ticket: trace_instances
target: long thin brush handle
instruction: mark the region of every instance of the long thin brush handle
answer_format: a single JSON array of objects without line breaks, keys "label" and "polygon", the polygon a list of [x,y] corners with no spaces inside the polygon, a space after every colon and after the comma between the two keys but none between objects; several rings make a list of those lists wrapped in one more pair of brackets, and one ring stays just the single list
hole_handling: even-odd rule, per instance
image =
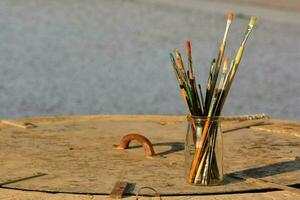
[{"label": "long thin brush handle", "polygon": [[175,59],[172,53],[170,53],[169,56],[175,73],[175,75],[179,83],[179,85],[183,85],[185,83],[185,79],[184,76],[181,71],[177,65],[177,62],[176,64]]},{"label": "long thin brush handle", "polygon": [[227,67],[228,64],[230,59],[229,56],[227,56],[224,62],[223,67],[222,73],[221,76],[218,87],[218,90],[221,90],[223,86],[225,78]]},{"label": "long thin brush handle", "polygon": [[175,49],[175,53],[177,58],[177,66],[181,75],[182,79],[185,80],[184,83],[184,87],[187,94],[188,98],[190,102],[190,106],[191,114],[194,114],[195,110],[195,109],[192,108],[195,106],[195,99],[193,99],[192,92],[190,87],[190,83],[187,75],[186,74],[182,60],[181,55],[179,51],[180,50]]},{"label": "long thin brush handle", "polygon": [[221,44],[220,47],[216,63],[216,65],[213,76],[212,89],[213,91],[217,80],[217,79],[220,69],[224,54],[226,46],[226,42],[225,42]]},{"label": "long thin brush handle", "polygon": [[180,73],[178,69],[173,55],[172,54],[171,52],[170,55],[170,59],[172,63],[172,64],[175,74],[176,77],[179,85],[180,91],[182,95],[184,101],[186,105],[187,109],[190,114],[192,114],[191,111],[191,109],[189,105],[190,105],[187,93],[186,92],[184,89],[184,85],[181,76],[180,78]]},{"label": "long thin brush handle", "polygon": [[[212,143],[210,147],[209,158],[208,169],[208,173],[211,173],[212,165],[212,158],[215,152],[214,150],[215,148],[216,142],[218,131],[218,124],[214,124],[215,126],[214,125],[214,130],[212,136],[211,135]],[[211,177],[212,179],[211,175],[213,174],[210,174],[206,177],[208,178],[208,182],[210,182]]]},{"label": "long thin brush handle", "polygon": [[220,69],[222,63],[225,50],[226,46],[226,41],[229,29],[230,26],[233,19],[233,15],[235,15],[231,12],[229,12],[227,17],[227,21],[225,30],[222,42],[220,45],[220,46],[217,59],[216,65],[212,76],[211,87],[211,92],[209,96],[209,102],[212,97],[212,93],[215,89],[219,73]]},{"label": "long thin brush handle", "polygon": [[[192,112],[192,106],[189,100],[187,95],[186,94],[185,101],[187,105],[187,108],[190,114],[192,114],[193,110]],[[183,91],[185,92],[184,89]]]},{"label": "long thin brush handle", "polygon": [[195,174],[197,169],[199,165],[199,160],[201,156],[203,149],[203,145],[204,143],[210,128],[211,122],[211,118],[213,113],[212,113],[214,109],[213,109],[215,106],[217,94],[215,93],[209,109],[208,116],[205,123],[201,137],[200,141],[199,148],[197,148],[196,154],[195,154],[192,165],[189,177],[189,182],[192,183],[193,183]]},{"label": "long thin brush handle", "polygon": [[220,102],[219,109],[220,113],[223,107],[230,88],[234,77],[235,75],[240,62],[244,51],[246,42],[253,28],[256,23],[256,17],[252,16],[250,19],[247,29],[245,33],[244,38],[239,49],[235,58],[235,60],[234,65],[230,71],[228,80],[226,82],[226,87],[221,98],[222,98]]},{"label": "long thin brush handle", "polygon": [[178,49],[175,49],[175,54],[177,58],[177,63],[178,69],[179,69],[181,73],[184,78],[185,82],[188,83],[188,77],[185,70],[181,55]]},{"label": "long thin brush handle", "polygon": [[211,88],[213,72],[215,67],[215,59],[213,59],[211,64],[209,77],[208,79],[206,92],[205,99],[205,105],[204,109],[205,111],[205,115],[209,114],[208,113],[208,111],[209,107],[212,94],[212,88]]},{"label": "long thin brush handle", "polygon": [[189,76],[189,78],[192,79],[194,79],[194,71],[192,62],[191,47],[190,41],[186,41],[186,47],[188,59],[189,73],[190,71]]},{"label": "long thin brush handle", "polygon": [[190,79],[190,82],[192,94],[194,101],[193,100],[194,104],[193,106],[194,108],[194,114],[198,116],[202,115],[202,112],[199,98],[197,89],[195,81],[195,79]]},{"label": "long thin brush handle", "polygon": [[227,80],[225,84],[225,87],[223,93],[221,97],[220,104],[218,110],[222,110],[227,96],[229,92],[231,86],[235,75],[241,59],[244,51],[244,46],[241,46],[239,49],[237,54],[235,60],[234,64],[228,75],[229,75]]},{"label": "long thin brush handle", "polygon": [[201,175],[202,169],[203,171],[203,166],[205,162],[206,158],[206,155],[208,151],[208,146],[210,145],[206,145],[204,148],[204,152],[202,157],[200,158],[202,158],[199,164],[199,166],[197,170],[196,177],[195,175],[194,183],[197,183],[199,179],[199,178]]},{"label": "long thin brush handle", "polygon": [[217,61],[214,68],[213,72],[210,79],[210,86],[206,101],[207,102],[206,106],[210,105],[211,100],[213,96],[213,91],[214,93],[215,88],[219,73],[220,69],[220,66],[222,61],[225,48],[225,44],[222,44],[220,48],[220,49]]},{"label": "long thin brush handle", "polygon": [[195,155],[193,161],[189,177],[189,182],[192,183],[193,183],[195,173],[199,164],[199,160],[202,150],[204,142],[205,139],[210,125],[211,119],[211,117],[208,117],[205,123],[201,137],[199,147],[197,150]]},{"label": "long thin brush handle", "polygon": [[201,87],[200,83],[199,85],[198,83],[199,91],[200,99],[199,97],[202,112],[204,115],[204,102],[203,95]]},{"label": "long thin brush handle", "polygon": [[214,112],[213,112],[215,116],[220,116],[221,112],[222,102],[224,100],[224,96],[223,95],[226,85],[227,81],[229,78],[230,71],[232,70],[234,65],[234,60],[231,61],[230,66],[230,70],[225,76],[226,69],[224,69],[225,68],[227,68],[227,65],[229,61],[229,57],[227,57],[226,61],[225,61],[223,71],[223,75],[220,81],[218,91],[219,93],[218,98]]}]

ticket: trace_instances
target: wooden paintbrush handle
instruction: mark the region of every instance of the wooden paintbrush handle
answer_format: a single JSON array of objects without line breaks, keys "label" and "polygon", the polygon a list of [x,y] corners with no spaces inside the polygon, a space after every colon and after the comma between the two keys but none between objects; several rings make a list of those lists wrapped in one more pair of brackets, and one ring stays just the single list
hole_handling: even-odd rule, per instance
[{"label": "wooden paintbrush handle", "polygon": [[189,183],[193,183],[194,176],[197,170],[197,168],[199,164],[199,159],[201,155],[205,138],[206,138],[209,128],[211,120],[211,117],[208,117],[205,123],[201,137],[200,141],[199,148],[197,148],[196,154],[195,154],[192,165],[189,177]]}]

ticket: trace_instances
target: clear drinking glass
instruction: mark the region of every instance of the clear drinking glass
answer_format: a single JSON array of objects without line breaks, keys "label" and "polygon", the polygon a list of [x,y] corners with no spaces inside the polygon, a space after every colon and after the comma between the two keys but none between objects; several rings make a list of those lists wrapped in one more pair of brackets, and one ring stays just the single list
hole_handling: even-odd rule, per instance
[{"label": "clear drinking glass", "polygon": [[188,128],[186,137],[185,148],[185,175],[189,183],[193,185],[217,185],[221,183],[223,179],[223,147],[222,140],[221,123],[219,117],[210,117],[188,116]]}]

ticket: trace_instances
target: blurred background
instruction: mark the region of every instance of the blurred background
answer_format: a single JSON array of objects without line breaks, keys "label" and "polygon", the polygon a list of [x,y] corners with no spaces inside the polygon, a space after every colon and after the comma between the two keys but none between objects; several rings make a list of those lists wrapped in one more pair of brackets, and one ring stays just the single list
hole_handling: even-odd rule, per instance
[{"label": "blurred background", "polygon": [[241,41],[250,16],[255,14],[258,18],[258,23],[249,39],[245,53],[224,108],[223,115],[231,115],[265,113],[275,118],[300,119],[300,2],[296,0],[219,0],[106,0],[0,0],[0,118],[10,118],[49,115],[94,114],[185,114],[186,110],[169,59],[169,52],[176,48],[185,53],[184,45],[187,38],[191,41],[196,72],[202,85],[206,84],[210,62],[217,53],[225,28],[227,12],[232,9],[236,14],[230,33],[226,54],[234,56]]}]

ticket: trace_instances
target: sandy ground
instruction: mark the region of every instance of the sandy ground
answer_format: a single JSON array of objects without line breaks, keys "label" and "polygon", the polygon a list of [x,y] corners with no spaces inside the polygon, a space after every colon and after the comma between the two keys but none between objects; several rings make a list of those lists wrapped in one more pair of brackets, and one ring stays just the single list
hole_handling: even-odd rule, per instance
[{"label": "sandy ground", "polygon": [[186,111],[178,90],[168,56],[169,51],[176,47],[183,51],[185,39],[190,39],[192,43],[194,60],[197,72],[202,84],[206,82],[210,60],[215,56],[223,33],[227,11],[232,9],[238,14],[231,30],[228,54],[234,56],[247,24],[248,16],[254,14],[258,16],[258,24],[249,40],[245,54],[224,110],[224,114],[236,114],[267,113],[273,117],[293,119],[299,119],[300,103],[299,59],[300,43],[300,24],[296,1],[286,1],[284,10],[268,1],[262,5],[253,0],[249,4],[245,3],[233,4],[219,0],[209,1],[204,0],[200,1],[192,0],[183,1],[175,0],[114,0],[110,1],[98,0],[81,1],[77,0],[56,0],[52,1],[28,0],[2,0],[0,4],[0,111],[0,118],[40,115],[82,114],[105,113],[109,114],[122,113],[138,114],[142,113],[155,114],[184,114]]}]

